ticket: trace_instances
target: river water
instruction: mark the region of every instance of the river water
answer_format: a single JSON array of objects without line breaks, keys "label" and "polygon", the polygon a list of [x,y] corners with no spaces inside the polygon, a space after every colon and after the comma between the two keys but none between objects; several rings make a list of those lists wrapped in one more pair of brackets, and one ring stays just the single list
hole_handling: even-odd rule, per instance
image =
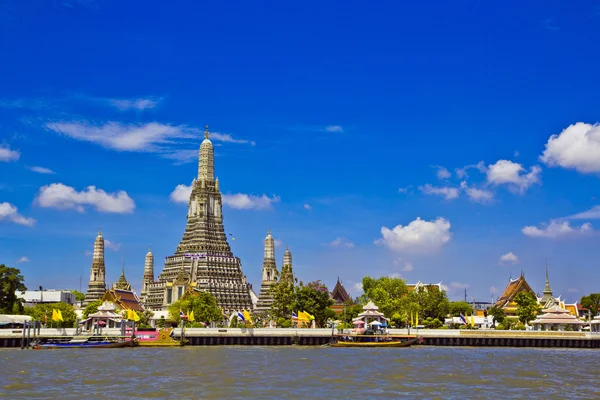
[{"label": "river water", "polygon": [[322,347],[189,347],[182,348],[154,348],[37,350],[0,349],[0,397],[15,399],[27,398],[44,399],[98,398],[103,399],[140,398],[203,399],[250,398],[323,398],[332,399],[409,398],[472,399],[509,398],[600,398],[600,353],[596,350],[571,349],[465,348],[417,346],[397,349],[353,349]]}]

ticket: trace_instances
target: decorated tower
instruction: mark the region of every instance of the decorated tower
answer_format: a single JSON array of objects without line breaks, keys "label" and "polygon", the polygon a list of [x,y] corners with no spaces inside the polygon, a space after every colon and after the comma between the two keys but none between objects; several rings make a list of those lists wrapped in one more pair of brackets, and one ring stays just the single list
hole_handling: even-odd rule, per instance
[{"label": "decorated tower", "polygon": [[[228,243],[223,225],[222,202],[218,179],[214,179],[214,152],[207,125],[204,138],[199,151],[198,177],[193,180],[187,213],[187,224],[182,238],[174,254],[166,258],[164,267],[156,282],[148,285],[148,294],[144,304],[152,310],[163,310],[190,290],[197,290],[209,292],[216,298],[218,306],[227,314],[241,309],[252,309],[249,286],[243,273],[240,259],[234,256]],[[174,286],[176,279],[178,284]]]},{"label": "decorated tower", "polygon": [[284,254],[283,263],[281,271],[281,274],[280,281],[286,281],[284,282],[294,283],[294,279],[292,265],[292,257],[291,253],[287,247],[286,246],[286,250]]},{"label": "decorated tower", "polygon": [[275,258],[275,247],[274,240],[270,230],[264,241],[264,258],[262,268],[262,276],[260,292],[258,298],[257,309],[258,311],[270,309],[273,302],[273,297],[271,293],[271,287],[277,283],[278,275]]},{"label": "decorated tower", "polygon": [[123,290],[127,291],[131,291],[132,289],[130,284],[126,279],[124,269],[124,263],[123,261],[122,268],[122,272],[117,282],[113,284],[113,289]]},{"label": "decorated tower", "polygon": [[142,282],[142,289],[140,295],[140,300],[144,303],[149,291],[149,286],[154,283],[154,258],[150,247],[145,257],[145,261],[144,272]]},{"label": "decorated tower", "polygon": [[91,302],[102,299],[106,291],[105,278],[104,246],[104,241],[101,229],[100,229],[94,243],[93,257],[88,288],[83,304],[84,307]]}]

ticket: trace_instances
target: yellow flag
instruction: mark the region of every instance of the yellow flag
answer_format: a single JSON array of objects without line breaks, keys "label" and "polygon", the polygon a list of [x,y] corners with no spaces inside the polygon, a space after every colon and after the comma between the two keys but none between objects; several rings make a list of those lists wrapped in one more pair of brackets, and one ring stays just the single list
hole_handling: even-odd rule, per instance
[{"label": "yellow flag", "polygon": [[139,316],[134,310],[133,313],[134,321],[140,321],[140,317]]},{"label": "yellow flag", "polygon": [[133,310],[129,309],[127,311],[127,319],[130,320],[134,320],[135,318]]},{"label": "yellow flag", "polygon": [[195,320],[193,310],[191,310],[188,314],[188,321],[193,322]]},{"label": "yellow flag", "polygon": [[306,313],[309,319],[310,320],[314,320],[315,318],[314,316],[308,313]]},{"label": "yellow flag", "polygon": [[415,326],[418,326],[419,322],[419,316],[417,312],[415,315],[416,319],[415,320]]},{"label": "yellow flag", "polygon": [[243,313],[245,321],[250,322],[248,323],[252,323],[252,319],[250,314],[249,311],[245,310],[244,311]]},{"label": "yellow flag", "polygon": [[54,321],[58,321],[60,320],[56,309],[53,309],[52,312],[52,320]]},{"label": "yellow flag", "polygon": [[307,313],[303,311],[299,311],[298,314],[298,320],[301,321],[309,321],[309,318]]},{"label": "yellow flag", "polygon": [[471,326],[473,327],[475,326],[475,322],[473,314],[471,316]]},{"label": "yellow flag", "polygon": [[60,309],[57,309],[58,320],[60,321],[64,321],[63,318],[62,313]]}]

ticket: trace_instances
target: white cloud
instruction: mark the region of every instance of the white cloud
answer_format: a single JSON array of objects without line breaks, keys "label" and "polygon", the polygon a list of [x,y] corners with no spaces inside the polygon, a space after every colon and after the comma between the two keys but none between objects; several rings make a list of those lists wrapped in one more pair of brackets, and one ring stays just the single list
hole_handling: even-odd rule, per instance
[{"label": "white cloud", "polygon": [[475,169],[482,173],[485,173],[487,169],[483,161],[478,162],[480,163],[468,165],[461,168],[456,168],[455,171],[456,174],[459,179],[464,179],[462,178],[468,177],[468,175],[467,171],[470,169]]},{"label": "white cloud", "polygon": [[308,204],[304,204],[304,209],[308,210],[312,210],[312,207]]},{"label": "white cloud", "polygon": [[[198,157],[197,143],[203,136],[204,130],[182,126],[176,126],[153,122],[140,125],[126,125],[116,122],[109,122],[102,125],[94,125],[84,121],[82,122],[52,122],[46,124],[46,128],[74,139],[97,144],[108,149],[120,151],[158,153],[162,157],[184,162]],[[211,140],[232,143],[244,143],[255,145],[254,141],[235,139],[230,134],[211,133]],[[181,146],[193,145],[195,149],[182,149]]]},{"label": "white cloud", "polygon": [[408,186],[403,188],[399,188],[398,191],[400,193],[408,193],[409,191],[412,187],[412,185],[410,185]]},{"label": "white cloud", "polygon": [[452,292],[456,292],[462,290],[470,288],[472,286],[469,284],[457,282],[451,282],[448,286],[448,291]]},{"label": "white cloud", "polygon": [[29,170],[42,174],[55,174],[55,172],[47,168],[42,167],[38,166],[33,166],[28,168],[31,169]]},{"label": "white cloud", "polygon": [[568,287],[567,292],[572,293],[577,293],[580,291],[576,288],[569,288]]},{"label": "white cloud", "polygon": [[408,261],[407,261],[400,257],[399,257],[393,261],[395,265],[400,266],[400,269],[404,272],[409,272],[414,270],[414,268],[413,264]]},{"label": "white cloud", "polygon": [[569,216],[567,219],[600,219],[600,205],[597,205],[588,210]]},{"label": "white cloud", "polygon": [[9,146],[0,145],[0,162],[6,162],[17,161],[20,157],[20,152],[17,150],[11,150]]},{"label": "white cloud", "polygon": [[30,262],[30,259],[28,257],[24,256],[18,259],[20,260],[17,260],[17,263],[21,263]]},{"label": "white cloud", "polygon": [[264,194],[261,196],[250,195],[241,193],[229,195],[222,195],[223,203],[234,209],[245,209],[266,210],[271,208],[273,204],[279,202],[280,198],[277,196],[270,197]]},{"label": "white cloud", "polygon": [[120,243],[114,243],[107,239],[104,239],[105,247],[106,247],[116,252],[117,251],[120,249],[121,245]]},{"label": "white cloud", "polygon": [[530,237],[556,238],[564,236],[570,236],[593,233],[592,225],[588,222],[581,225],[572,227],[568,221],[551,221],[551,224],[545,224],[540,228],[533,226],[526,226],[522,229],[522,233]]},{"label": "white cloud", "polygon": [[499,289],[493,286],[492,285],[489,289],[489,292],[492,294],[497,294],[501,291]]},{"label": "white cloud", "polygon": [[493,164],[489,165],[487,172],[487,180],[490,184],[497,185],[507,184],[512,190],[518,191],[522,193],[528,189],[532,184],[540,182],[541,167],[537,166],[532,166],[529,173],[525,172],[525,168],[520,164],[507,160],[500,160]]},{"label": "white cloud", "polygon": [[426,221],[419,218],[411,222],[407,226],[398,225],[392,229],[385,227],[381,228],[382,238],[378,239],[375,243],[384,245],[393,251],[401,253],[404,252],[415,252],[415,253],[436,251],[442,247],[451,239],[450,222],[445,219],[440,217],[433,221]]},{"label": "white cloud", "polygon": [[363,289],[362,282],[356,282],[358,283],[354,283],[353,288],[355,293],[363,293]]},{"label": "white cloud", "polygon": [[437,168],[436,175],[437,178],[441,180],[446,179],[451,177],[451,173],[445,167],[441,166],[435,166],[433,167]]},{"label": "white cloud", "polygon": [[136,110],[141,111],[154,108],[159,104],[160,99],[146,98],[140,98],[136,99],[108,99],[109,103],[118,109],[124,111],[132,109]]},{"label": "white cloud", "polygon": [[218,141],[226,143],[249,144],[252,146],[256,146],[256,142],[243,139],[234,139],[231,134],[224,134],[216,132],[211,132],[210,135],[210,139],[216,141]]},{"label": "white cloud", "polygon": [[419,190],[421,190],[424,194],[431,195],[436,195],[443,196],[445,200],[450,200],[455,199],[459,197],[459,191],[457,188],[449,187],[435,187],[430,184],[426,184],[422,186],[419,186]]},{"label": "white cloud", "polygon": [[94,186],[89,186],[85,189],[79,192],[72,187],[59,183],[54,183],[40,188],[37,196],[36,201],[41,207],[61,209],[75,209],[80,212],[84,211],[86,206],[94,207],[98,211],[112,213],[129,213],[134,210],[135,204],[125,191],[121,191],[114,193],[108,193],[101,189],[98,189]]},{"label": "white cloud", "polygon": [[500,257],[500,262],[507,263],[511,263],[515,264],[519,262],[519,257],[515,254],[512,252],[510,252],[505,254]]},{"label": "white cloud", "polygon": [[469,187],[465,180],[459,185],[465,192],[470,199],[475,202],[483,204],[492,202],[495,194],[488,190],[483,189],[479,189],[475,187]]},{"label": "white cloud", "polygon": [[7,202],[2,202],[4,203],[0,203],[0,221],[7,221],[26,226],[32,226],[36,223],[35,219],[25,217],[19,213],[17,207]]},{"label": "white cloud", "polygon": [[179,183],[170,195],[170,199],[172,202],[179,203],[186,203],[186,205],[189,201],[192,189],[192,186],[187,186]]},{"label": "white cloud", "polygon": [[353,242],[346,238],[342,237],[338,237],[330,243],[328,244],[332,247],[345,248],[353,248],[356,246]]},{"label": "white cloud", "polygon": [[274,239],[274,246],[277,248],[281,247],[282,243],[282,240],[280,239]]},{"label": "white cloud", "polygon": [[574,169],[583,173],[600,173],[600,124],[588,124],[579,122],[566,128],[558,135],[552,135],[545,145],[546,149],[540,157],[540,160],[551,167],[558,166],[568,169]]},{"label": "white cloud", "polygon": [[325,127],[325,129],[326,132],[337,133],[343,133],[344,131],[343,127],[338,125],[332,125]]},{"label": "white cloud", "polygon": [[85,250],[84,253],[85,256],[91,256],[93,255],[93,251],[87,250]]}]

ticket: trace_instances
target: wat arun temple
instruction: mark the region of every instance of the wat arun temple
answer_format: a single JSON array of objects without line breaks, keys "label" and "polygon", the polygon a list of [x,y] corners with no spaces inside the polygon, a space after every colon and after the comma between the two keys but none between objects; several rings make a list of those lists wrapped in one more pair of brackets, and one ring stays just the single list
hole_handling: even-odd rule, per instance
[{"label": "wat arun temple", "polygon": [[188,203],[187,224],[182,238],[174,254],[165,258],[164,268],[154,282],[153,260],[147,257],[144,275],[143,288],[140,298],[147,308],[154,310],[164,310],[171,304],[179,299],[188,291],[203,291],[211,293],[224,313],[228,314],[242,310],[252,310],[251,286],[243,273],[240,259],[232,253],[223,225],[222,198],[219,187],[219,180],[214,178],[214,149],[209,137],[208,127],[206,127],[205,137],[200,147],[197,179],[193,180],[190,198]]}]

